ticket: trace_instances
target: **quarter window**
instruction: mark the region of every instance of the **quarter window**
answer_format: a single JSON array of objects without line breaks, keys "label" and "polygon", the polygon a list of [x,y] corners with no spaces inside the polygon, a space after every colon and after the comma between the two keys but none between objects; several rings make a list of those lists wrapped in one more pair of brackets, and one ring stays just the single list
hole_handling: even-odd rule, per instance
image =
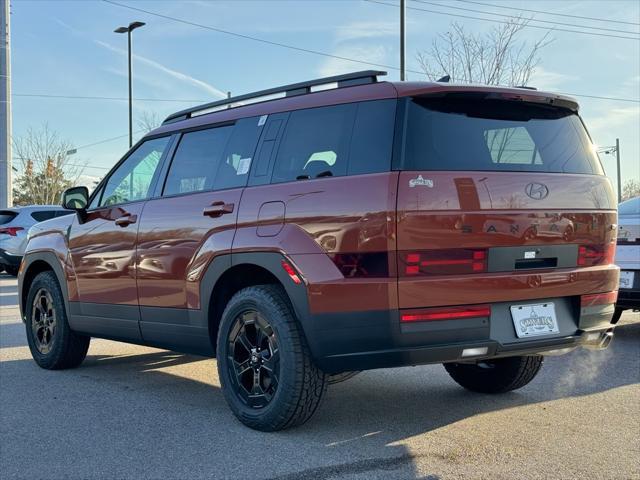
[{"label": "quarter window", "polygon": [[150,187],[163,153],[167,146],[170,136],[146,141],[140,145],[110,176],[105,186],[100,206],[107,206],[147,199]]}]

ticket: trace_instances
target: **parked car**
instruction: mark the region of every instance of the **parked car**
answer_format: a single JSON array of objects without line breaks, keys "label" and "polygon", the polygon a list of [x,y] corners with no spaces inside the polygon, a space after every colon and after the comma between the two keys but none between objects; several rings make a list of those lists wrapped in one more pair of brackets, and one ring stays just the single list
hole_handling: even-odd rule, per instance
[{"label": "parked car", "polygon": [[619,204],[618,211],[618,218],[619,228],[615,262],[621,268],[619,293],[613,323],[618,321],[623,311],[627,309],[640,310],[640,197],[635,197]]},{"label": "parked car", "polygon": [[46,229],[31,236],[19,277],[20,303],[32,356],[43,369],[76,368],[84,359],[92,336],[216,357],[222,391],[234,415],[249,427],[270,432],[302,424],[314,414],[329,384],[366,369],[442,363],[455,382],[474,392],[502,393],[527,385],[539,372],[545,354],[559,354],[578,346],[604,348],[609,344],[620,269],[614,264],[617,215],[614,195],[571,98],[527,89],[417,82],[378,82],[380,72],[366,71],[267,90],[177,112],[137,143],[116,165],[90,196],[83,186],[64,194],[64,206],[77,209],[77,215],[50,221]]},{"label": "parked car", "polygon": [[63,209],[59,206],[41,205],[18,207],[0,210],[0,267],[10,275],[16,276],[27,244],[27,235],[29,228],[38,222],[73,213],[73,211]]}]

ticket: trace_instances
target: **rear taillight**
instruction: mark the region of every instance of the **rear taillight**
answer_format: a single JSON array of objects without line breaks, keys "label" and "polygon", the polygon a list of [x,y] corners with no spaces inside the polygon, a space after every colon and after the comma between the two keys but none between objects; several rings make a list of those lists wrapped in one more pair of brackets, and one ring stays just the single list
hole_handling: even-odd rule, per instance
[{"label": "rear taillight", "polygon": [[0,228],[0,235],[3,234],[7,234],[14,237],[18,234],[16,233],[25,229],[22,227],[6,227],[4,228]]},{"label": "rear taillight", "polygon": [[615,243],[611,242],[604,245],[580,245],[578,248],[578,257],[577,262],[578,266],[586,266],[607,265],[613,263],[615,252]]},{"label": "rear taillight", "polygon": [[400,267],[401,275],[408,276],[431,275],[448,275],[487,272],[487,252],[483,249],[443,249],[439,250],[431,250],[416,252],[400,252]]},{"label": "rear taillight", "polygon": [[601,305],[607,305],[616,303],[617,299],[618,292],[616,291],[594,294],[585,295],[581,296],[581,308]]},{"label": "rear taillight", "polygon": [[489,317],[491,313],[490,305],[474,305],[472,306],[440,307],[415,310],[405,310],[401,312],[401,322],[437,321],[482,317]]}]

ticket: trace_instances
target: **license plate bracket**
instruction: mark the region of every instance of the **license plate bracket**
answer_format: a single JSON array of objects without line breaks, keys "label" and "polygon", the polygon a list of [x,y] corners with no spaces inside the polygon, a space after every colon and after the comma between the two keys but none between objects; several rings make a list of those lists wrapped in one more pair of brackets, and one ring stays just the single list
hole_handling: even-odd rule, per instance
[{"label": "license plate bracket", "polygon": [[558,323],[555,311],[555,306],[553,302],[546,303],[519,305],[511,305],[510,310],[517,338],[525,338],[544,335],[549,335],[559,333]]},{"label": "license plate bracket", "polygon": [[624,271],[624,270],[620,272],[619,287],[619,288],[624,289],[629,289],[633,288],[635,272],[631,271]]}]

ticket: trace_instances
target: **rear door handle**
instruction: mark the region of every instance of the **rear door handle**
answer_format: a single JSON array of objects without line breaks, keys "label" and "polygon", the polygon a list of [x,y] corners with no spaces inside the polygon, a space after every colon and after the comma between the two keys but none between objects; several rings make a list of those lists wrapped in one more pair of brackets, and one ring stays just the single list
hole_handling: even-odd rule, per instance
[{"label": "rear door handle", "polygon": [[131,224],[132,224],[136,223],[137,219],[137,215],[126,214],[116,219],[115,222],[116,225],[121,227],[125,227]]},{"label": "rear door handle", "polygon": [[205,207],[203,211],[203,215],[215,218],[219,217],[223,215],[233,213],[234,209],[234,204],[228,204],[222,201],[212,203],[210,207]]}]

